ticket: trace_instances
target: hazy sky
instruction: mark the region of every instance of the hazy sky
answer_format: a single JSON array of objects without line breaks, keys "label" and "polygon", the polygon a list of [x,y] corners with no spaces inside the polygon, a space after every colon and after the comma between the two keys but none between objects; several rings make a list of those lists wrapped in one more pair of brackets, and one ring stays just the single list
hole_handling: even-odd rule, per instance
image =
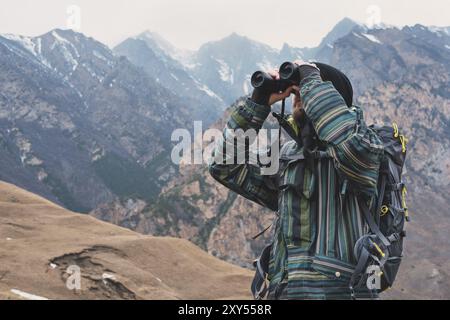
[{"label": "hazy sky", "polygon": [[219,39],[233,32],[267,43],[278,48],[285,42],[295,46],[313,46],[318,44],[323,36],[340,20],[345,17],[369,24],[380,20],[385,23],[400,26],[420,23],[426,25],[450,26],[450,0],[444,0],[256,0],[30,0],[0,0],[0,33],[12,33],[35,36],[54,28],[74,28],[111,46],[131,35],[137,34],[148,29],[159,33],[178,47],[195,49],[206,41]]}]

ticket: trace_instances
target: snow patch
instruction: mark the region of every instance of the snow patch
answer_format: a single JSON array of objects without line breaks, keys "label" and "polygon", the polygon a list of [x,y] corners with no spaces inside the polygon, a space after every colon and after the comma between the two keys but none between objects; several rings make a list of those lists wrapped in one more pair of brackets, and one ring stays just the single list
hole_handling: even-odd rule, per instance
[{"label": "snow patch", "polygon": [[247,95],[249,94],[249,85],[247,80],[245,80],[243,84],[243,90],[246,96]]},{"label": "snow patch", "polygon": [[7,39],[15,42],[35,56],[37,55],[36,50],[36,44],[34,43],[32,38],[28,37],[10,34],[3,35],[3,37]]},{"label": "snow patch", "polygon": [[199,89],[203,91],[207,94],[212,97],[216,97],[218,96],[205,85],[201,86],[199,86]]},{"label": "snow patch", "polygon": [[[78,61],[75,59],[80,57],[80,55],[75,47],[71,42],[59,35],[56,31],[52,31],[52,35],[55,39],[55,41],[52,46],[51,49],[52,51],[57,45],[60,49],[61,48],[64,58],[71,67],[72,71],[70,75],[68,76],[71,76],[73,72],[77,69],[78,65]],[[75,55],[75,58],[69,48],[70,47]]]},{"label": "snow patch", "polygon": [[235,83],[234,82],[234,75],[232,70],[225,61],[224,61],[220,59],[216,59],[220,66],[219,67],[219,73],[221,80],[225,82],[229,82],[231,84]]},{"label": "snow patch", "polygon": [[438,34],[438,36],[442,37],[442,34],[449,35],[450,35],[450,28],[442,27],[431,26],[427,28],[432,32]]},{"label": "snow patch", "polygon": [[30,300],[50,300],[47,298],[43,297],[32,294],[16,289],[11,289],[11,291],[12,293],[17,295],[25,299]]},{"label": "snow patch", "polygon": [[117,281],[116,277],[114,275],[107,273],[103,273],[102,275],[103,283],[106,284],[107,284],[107,280]]},{"label": "snow patch", "polygon": [[362,34],[363,36],[372,42],[379,44],[382,44],[382,42],[377,38],[373,35],[369,34]]},{"label": "snow patch", "polygon": [[103,55],[96,50],[94,50],[93,53],[94,56],[103,61],[109,63],[109,60]]},{"label": "snow patch", "polygon": [[445,45],[445,49],[446,48],[450,50],[450,45]]},{"label": "snow patch", "polygon": [[91,68],[87,63],[83,63],[82,65],[85,69],[91,76],[92,78],[96,79],[101,83],[103,82],[104,78],[104,76],[99,75],[93,70]]},{"label": "snow patch", "polygon": [[202,65],[199,63],[186,63],[185,62],[184,67],[190,70],[192,70]]}]

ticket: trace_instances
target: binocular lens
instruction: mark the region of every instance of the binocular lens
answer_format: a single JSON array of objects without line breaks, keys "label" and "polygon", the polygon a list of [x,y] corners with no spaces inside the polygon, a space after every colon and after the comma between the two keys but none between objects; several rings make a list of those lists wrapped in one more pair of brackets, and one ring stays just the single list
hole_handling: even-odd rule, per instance
[{"label": "binocular lens", "polygon": [[296,70],[296,65],[290,62],[286,62],[282,64],[279,71],[281,80],[282,79],[291,79],[294,74],[294,73]]},{"label": "binocular lens", "polygon": [[251,80],[251,83],[254,88],[258,88],[262,86],[265,80],[264,73],[260,71],[253,73]]}]

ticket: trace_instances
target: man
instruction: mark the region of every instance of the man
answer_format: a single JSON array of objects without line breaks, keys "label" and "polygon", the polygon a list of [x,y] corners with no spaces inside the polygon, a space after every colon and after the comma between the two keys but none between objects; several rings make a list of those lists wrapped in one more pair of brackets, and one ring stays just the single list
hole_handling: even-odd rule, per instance
[{"label": "man", "polygon": [[[369,207],[377,198],[377,182],[383,146],[377,134],[365,124],[361,109],[352,105],[352,87],[347,77],[335,68],[322,64],[311,64],[296,60],[300,74],[300,84],[288,88],[284,93],[270,93],[257,88],[246,102],[232,113],[225,129],[223,139],[219,143],[214,153],[215,157],[224,150],[227,140],[234,130],[259,130],[270,112],[273,104],[295,93],[292,117],[287,121],[280,120],[293,139],[281,147],[279,172],[272,176],[261,175],[261,167],[248,164],[223,164],[213,160],[209,167],[211,175],[222,184],[245,197],[277,212],[273,243],[271,247],[267,278],[269,282],[268,299],[330,299],[377,298],[376,292],[363,287],[352,289],[349,284],[357,262],[353,252],[356,241],[368,230],[360,211],[360,201],[364,201]],[[271,73],[274,78],[279,77],[276,71]]]}]

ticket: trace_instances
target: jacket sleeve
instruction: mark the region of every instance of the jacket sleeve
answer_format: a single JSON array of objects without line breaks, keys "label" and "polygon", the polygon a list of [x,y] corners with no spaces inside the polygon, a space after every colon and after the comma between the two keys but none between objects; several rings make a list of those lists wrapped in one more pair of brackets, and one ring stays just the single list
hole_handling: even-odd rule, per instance
[{"label": "jacket sleeve", "polygon": [[240,129],[245,132],[251,129],[258,133],[270,112],[270,107],[257,104],[248,98],[244,104],[237,107],[232,113],[220,139],[216,143],[209,165],[209,172],[217,181],[246,198],[275,211],[278,209],[278,189],[276,183],[276,175],[261,175],[261,167],[245,163],[238,164],[228,150],[244,150],[248,156],[249,150],[248,146],[252,144],[254,140],[246,142],[244,146],[238,144],[243,142],[235,138],[235,132]]},{"label": "jacket sleeve", "polygon": [[312,124],[320,140],[326,144],[328,154],[333,158],[335,166],[340,176],[347,180],[352,188],[369,197],[376,195],[378,177],[383,145],[379,137],[372,129],[367,127],[362,116],[361,110],[347,107],[343,98],[330,82],[323,82],[317,72],[302,81],[300,94],[305,112]]}]

